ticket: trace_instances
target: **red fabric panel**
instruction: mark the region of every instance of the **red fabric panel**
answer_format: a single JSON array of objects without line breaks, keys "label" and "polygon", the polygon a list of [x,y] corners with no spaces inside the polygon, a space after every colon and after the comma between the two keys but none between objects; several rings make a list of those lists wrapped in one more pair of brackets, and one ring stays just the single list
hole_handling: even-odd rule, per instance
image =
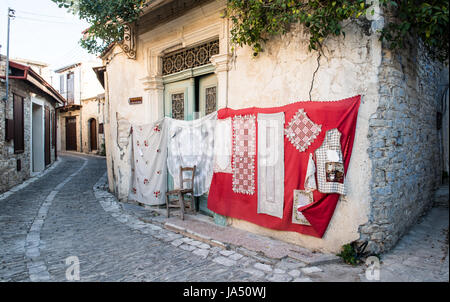
[{"label": "red fabric panel", "polygon": [[[357,116],[361,98],[359,95],[354,97],[338,101],[324,102],[298,102],[280,107],[262,108],[254,107],[236,110],[228,108],[218,110],[218,118],[222,119],[238,115],[281,112],[285,112],[285,127],[299,109],[303,108],[308,116],[313,122],[322,126],[322,130],[318,136],[305,152],[300,152],[284,137],[285,174],[284,185],[284,206],[283,219],[264,214],[257,214],[257,193],[250,195],[236,193],[232,192],[232,174],[222,173],[214,173],[208,197],[208,208],[212,211],[225,216],[241,219],[271,229],[297,232],[321,238],[325,233],[339,198],[339,194],[324,194],[314,190],[314,202],[302,208],[302,212],[311,224],[311,226],[300,225],[292,223],[293,190],[298,189],[303,190],[309,154],[313,152],[322,145],[326,131],[336,128],[341,132],[341,144],[343,155],[345,173],[349,164],[355,135]],[[255,165],[255,177],[257,177],[257,165]]]}]

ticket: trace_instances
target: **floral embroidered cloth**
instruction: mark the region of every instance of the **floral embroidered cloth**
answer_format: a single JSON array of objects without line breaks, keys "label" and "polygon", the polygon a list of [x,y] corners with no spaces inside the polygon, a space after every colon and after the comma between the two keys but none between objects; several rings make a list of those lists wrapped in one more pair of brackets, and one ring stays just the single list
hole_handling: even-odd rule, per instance
[{"label": "floral embroidered cloth", "polygon": [[[356,124],[360,100],[360,95],[350,98],[337,101],[315,102],[310,101],[293,103],[285,106],[268,108],[260,108],[254,107],[236,110],[229,108],[218,110],[218,119],[232,118],[236,116],[255,115],[262,113],[268,114],[284,112],[285,121],[291,121],[301,108],[314,123],[321,126],[321,130],[315,139],[311,141],[308,147],[309,152],[300,152],[291,142],[288,137],[284,136],[284,179],[277,182],[284,183],[284,204],[282,218],[258,213],[258,194],[242,194],[234,192],[232,188],[233,174],[225,173],[214,173],[208,197],[208,208],[214,212],[226,216],[244,220],[271,229],[297,232],[321,238],[325,233],[338,201],[340,195],[335,193],[331,194],[322,193],[317,190],[313,191],[313,202],[298,208],[310,225],[297,224],[292,222],[293,214],[293,190],[304,190],[306,174],[310,154],[322,145],[326,131],[337,128],[341,134],[340,141],[342,152],[343,165],[346,171],[350,161],[355,134]],[[255,173],[258,178],[258,163],[255,163]],[[258,130],[258,122],[255,126]],[[285,124],[286,129],[290,126]],[[259,190],[257,185],[255,191]]]},{"label": "floral embroidered cloth", "polygon": [[132,155],[132,186],[129,195],[129,199],[148,205],[160,205],[165,204],[165,199],[164,195],[167,188],[167,167],[166,163],[167,151],[167,122],[163,119],[152,124],[138,125],[132,125],[132,146],[133,150]]},{"label": "floral embroidered cloth", "polygon": [[256,144],[256,132],[255,115],[248,115],[242,116],[238,115],[233,117],[232,121],[233,135],[233,156],[232,161],[233,177],[232,188],[235,193],[239,193],[253,195],[255,192],[255,166]]},{"label": "floral embroidered cloth", "polygon": [[194,196],[200,196],[208,192],[213,174],[214,154],[214,133],[217,116],[217,111],[202,118],[190,121],[178,120],[166,117],[168,124],[168,130],[169,134],[167,164],[168,170],[172,177],[175,188],[180,188],[179,177],[180,166],[187,167],[191,167],[196,166],[196,171],[194,181]]}]

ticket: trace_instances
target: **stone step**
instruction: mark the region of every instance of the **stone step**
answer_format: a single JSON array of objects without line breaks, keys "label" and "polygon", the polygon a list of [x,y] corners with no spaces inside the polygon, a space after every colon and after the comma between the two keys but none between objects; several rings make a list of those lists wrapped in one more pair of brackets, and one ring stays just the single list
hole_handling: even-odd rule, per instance
[{"label": "stone step", "polygon": [[284,258],[289,258],[295,261],[301,262],[308,266],[312,266],[333,263],[337,263],[342,260],[335,255],[311,251],[305,248],[292,244],[231,227],[218,226],[211,222],[198,220],[195,216],[186,215],[184,221],[176,217],[168,219],[164,225],[165,228],[191,238],[211,245],[220,247],[224,249],[236,251],[246,256],[253,258],[262,263],[273,264]]}]

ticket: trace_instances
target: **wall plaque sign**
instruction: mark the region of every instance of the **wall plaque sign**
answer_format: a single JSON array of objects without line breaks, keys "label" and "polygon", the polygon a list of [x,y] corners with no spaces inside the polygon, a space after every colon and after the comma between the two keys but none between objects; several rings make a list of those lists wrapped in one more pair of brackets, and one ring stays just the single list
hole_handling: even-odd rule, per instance
[{"label": "wall plaque sign", "polygon": [[131,99],[130,97],[128,101],[130,105],[141,104],[142,104],[142,97],[132,97]]}]

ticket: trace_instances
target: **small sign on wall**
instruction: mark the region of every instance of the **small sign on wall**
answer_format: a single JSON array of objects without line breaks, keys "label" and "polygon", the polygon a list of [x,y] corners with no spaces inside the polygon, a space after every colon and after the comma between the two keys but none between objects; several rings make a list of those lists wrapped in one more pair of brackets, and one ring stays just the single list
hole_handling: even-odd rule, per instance
[{"label": "small sign on wall", "polygon": [[128,101],[130,105],[141,104],[142,104],[142,97],[132,97],[131,99],[130,97]]}]

